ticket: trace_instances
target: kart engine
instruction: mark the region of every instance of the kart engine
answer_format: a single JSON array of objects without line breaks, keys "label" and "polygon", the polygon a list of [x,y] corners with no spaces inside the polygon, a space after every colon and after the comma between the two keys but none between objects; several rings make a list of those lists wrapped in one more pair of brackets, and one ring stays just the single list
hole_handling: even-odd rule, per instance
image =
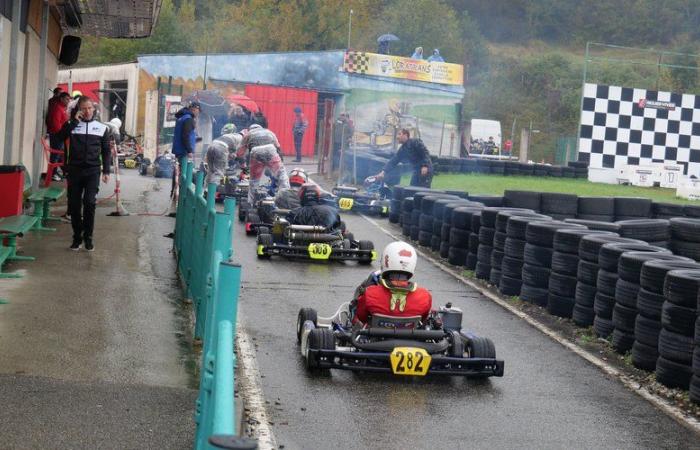
[{"label": "kart engine", "polygon": [[438,314],[440,317],[443,325],[443,329],[447,331],[453,331],[451,330],[459,331],[461,330],[462,318],[462,309],[455,307],[453,307],[451,303],[448,303],[444,306],[440,307]]},{"label": "kart engine", "polygon": [[325,243],[338,241],[341,238],[336,234],[326,232],[326,228],[322,226],[308,225],[289,225],[285,231],[285,237],[292,241],[311,242],[316,242]]}]

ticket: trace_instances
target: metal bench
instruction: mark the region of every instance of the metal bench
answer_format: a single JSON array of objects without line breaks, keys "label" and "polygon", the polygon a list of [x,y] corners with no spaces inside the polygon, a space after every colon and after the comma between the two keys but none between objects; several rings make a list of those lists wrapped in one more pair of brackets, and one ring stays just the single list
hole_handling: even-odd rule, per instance
[{"label": "metal bench", "polygon": [[53,186],[51,187],[38,189],[31,194],[28,199],[34,205],[32,215],[38,219],[35,223],[33,229],[40,231],[54,231],[57,229],[46,226],[48,221],[60,221],[60,217],[51,216],[50,211],[50,204],[56,201],[66,193],[65,188]]},{"label": "metal bench", "polygon": [[[31,261],[36,259],[30,256],[21,256],[16,254],[16,238],[23,235],[28,231],[33,229],[39,218],[35,216],[21,215],[0,218],[0,238],[3,242],[7,242],[5,246],[0,246],[0,264],[7,260],[20,260]],[[18,274],[10,274],[0,273],[0,278],[17,278],[22,276]]]}]

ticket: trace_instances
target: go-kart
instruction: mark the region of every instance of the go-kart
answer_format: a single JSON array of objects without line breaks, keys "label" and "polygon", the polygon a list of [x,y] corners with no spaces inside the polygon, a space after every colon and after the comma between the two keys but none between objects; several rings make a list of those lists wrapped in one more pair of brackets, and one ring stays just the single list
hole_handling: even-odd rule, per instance
[{"label": "go-kart", "polygon": [[257,254],[259,258],[269,258],[274,255],[292,258],[307,259],[317,261],[339,260],[344,261],[357,261],[361,264],[369,264],[377,258],[372,241],[355,241],[353,234],[346,231],[343,222],[338,229],[329,229],[323,226],[313,225],[298,225],[292,224],[281,214],[277,214],[271,226],[258,226],[257,247]]},{"label": "go-kart", "polygon": [[364,184],[365,188],[365,192],[360,191],[358,188],[344,185],[333,187],[332,193],[338,198],[336,199],[338,208],[343,211],[352,211],[372,215],[388,216],[390,203],[389,199],[391,191],[382,181],[373,176],[365,179]]},{"label": "go-kart", "polygon": [[490,339],[462,330],[462,311],[448,303],[430,316],[424,325],[419,317],[394,317],[379,315],[371,316],[369,326],[362,328],[352,327],[349,303],[344,303],[332,317],[322,319],[313,308],[303,308],[298,312],[297,327],[297,339],[306,368],[313,372],[330,369],[338,369],[355,371],[391,373],[398,376],[449,375],[482,378],[494,376],[502,377],[504,373],[504,361],[496,359],[495,346]]},{"label": "go-kart", "polygon": [[246,177],[243,171],[237,168],[227,170],[225,175],[217,187],[216,196],[216,201],[219,202],[227,198],[236,198],[240,205],[240,201],[247,198],[249,185],[249,181]]}]

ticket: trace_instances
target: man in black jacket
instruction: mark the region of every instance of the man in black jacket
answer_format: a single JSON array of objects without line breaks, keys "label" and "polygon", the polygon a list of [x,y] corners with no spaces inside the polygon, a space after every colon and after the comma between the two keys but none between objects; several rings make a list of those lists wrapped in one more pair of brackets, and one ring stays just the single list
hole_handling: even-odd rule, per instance
[{"label": "man in black jacket", "polygon": [[62,139],[70,138],[70,144],[67,161],[68,173],[68,209],[70,213],[73,232],[73,240],[70,250],[79,251],[84,241],[86,251],[94,251],[93,234],[96,198],[99,189],[100,175],[104,183],[109,182],[111,156],[109,127],[95,119],[95,108],[91,99],[85,96],[81,96],[73,112],[73,116],[63,127],[59,133]]},{"label": "man in black jacket", "polygon": [[410,183],[411,186],[418,186],[430,188],[433,174],[432,163],[429,152],[422,141],[417,138],[410,138],[410,132],[406,129],[401,129],[397,138],[402,145],[394,156],[386,163],[384,169],[376,176],[380,179],[384,179],[385,173],[392,171],[401,162],[409,162],[413,167],[413,174]]}]

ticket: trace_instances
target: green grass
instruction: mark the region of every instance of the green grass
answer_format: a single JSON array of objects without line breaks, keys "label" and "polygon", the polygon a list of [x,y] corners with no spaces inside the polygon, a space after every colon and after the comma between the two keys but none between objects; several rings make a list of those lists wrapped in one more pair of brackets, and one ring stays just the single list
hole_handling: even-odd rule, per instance
[{"label": "green grass", "polygon": [[[656,201],[688,204],[697,202],[676,197],[674,189],[649,188],[630,186],[593,183],[583,179],[557,178],[548,178],[529,176],[504,176],[480,174],[443,174],[434,177],[432,187],[438,189],[461,190],[474,194],[485,194],[502,195],[505,190],[521,190],[566,193],[576,194],[581,196],[628,197],[645,197]],[[409,184],[411,177],[405,177],[401,180],[403,185]]]}]

